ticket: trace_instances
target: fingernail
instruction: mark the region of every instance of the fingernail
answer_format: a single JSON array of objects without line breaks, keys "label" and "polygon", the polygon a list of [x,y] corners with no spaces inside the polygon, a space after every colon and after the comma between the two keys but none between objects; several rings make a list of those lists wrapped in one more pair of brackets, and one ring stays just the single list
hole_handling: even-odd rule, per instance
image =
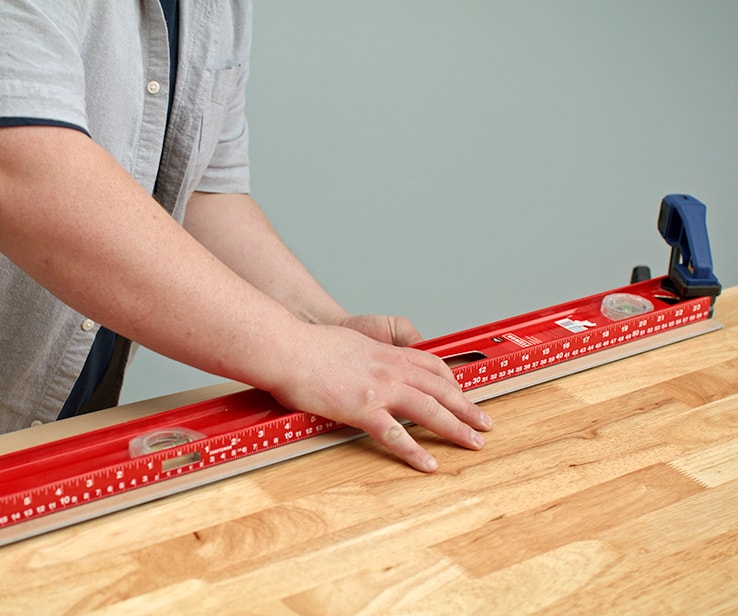
[{"label": "fingernail", "polygon": [[480,448],[484,447],[485,441],[485,440],[483,436],[475,431],[473,431],[472,434],[472,439],[475,444]]},{"label": "fingernail", "polygon": [[491,427],[493,424],[493,420],[485,413],[481,411],[480,412],[480,417],[482,424],[486,427]]},{"label": "fingernail", "polygon": [[429,454],[427,455],[423,461],[423,467],[426,472],[435,472],[439,467],[437,460]]}]

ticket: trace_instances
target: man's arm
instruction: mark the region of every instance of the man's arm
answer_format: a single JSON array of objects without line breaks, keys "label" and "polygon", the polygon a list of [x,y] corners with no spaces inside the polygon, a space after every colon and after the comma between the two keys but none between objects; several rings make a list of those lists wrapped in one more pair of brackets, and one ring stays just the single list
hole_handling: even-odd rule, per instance
[{"label": "man's arm", "polygon": [[184,222],[185,228],[222,262],[250,283],[279,302],[299,318],[309,323],[347,326],[380,341],[401,346],[406,346],[420,341],[422,337],[406,318],[375,315],[350,315],[329,295],[281,240],[260,208],[249,195],[195,192],[189,201]]},{"label": "man's arm", "polygon": [[[322,415],[361,428],[415,468],[431,472],[437,465],[393,417],[403,416],[460,445],[475,449],[482,445],[475,429],[487,429],[483,414],[462,395],[445,363],[429,354],[381,343],[344,327],[311,324],[297,318],[279,302],[295,307],[292,293],[265,272],[255,282],[281,301],[254,287],[179,226],[103,149],[77,130],[48,127],[0,128],[0,250],[61,300],[104,325],[156,351],[197,368],[270,391],[285,406]],[[333,319],[341,310],[324,299],[312,302],[313,320]]]},{"label": "man's arm", "polygon": [[299,318],[309,323],[336,324],[350,316],[325,292],[304,267],[279,239],[272,226],[255,202],[247,195],[222,194],[195,192],[188,203],[184,223],[185,228],[222,262],[250,283],[283,305]]}]

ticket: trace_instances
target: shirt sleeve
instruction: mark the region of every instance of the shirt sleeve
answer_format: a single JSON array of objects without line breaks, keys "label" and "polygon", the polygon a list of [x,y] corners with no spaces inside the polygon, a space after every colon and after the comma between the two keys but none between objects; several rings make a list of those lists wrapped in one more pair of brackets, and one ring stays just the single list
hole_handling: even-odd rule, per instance
[{"label": "shirt sleeve", "polygon": [[81,3],[62,1],[38,3],[18,1],[4,4],[0,21],[0,117],[6,118],[6,126],[12,118],[30,120],[35,119],[37,124],[49,124],[73,127],[88,132],[85,98],[84,67],[80,52],[80,9]]}]

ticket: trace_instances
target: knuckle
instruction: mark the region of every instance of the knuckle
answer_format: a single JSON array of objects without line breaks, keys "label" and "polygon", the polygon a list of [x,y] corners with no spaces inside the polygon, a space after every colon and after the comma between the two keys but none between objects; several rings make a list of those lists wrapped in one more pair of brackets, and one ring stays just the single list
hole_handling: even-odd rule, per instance
[{"label": "knuckle", "polygon": [[438,401],[434,398],[430,396],[426,396],[423,405],[423,415],[427,418],[432,420],[438,417],[441,411],[441,407]]},{"label": "knuckle", "polygon": [[401,443],[405,438],[407,434],[403,426],[398,423],[395,423],[384,429],[382,437],[384,442],[390,449],[393,445]]}]

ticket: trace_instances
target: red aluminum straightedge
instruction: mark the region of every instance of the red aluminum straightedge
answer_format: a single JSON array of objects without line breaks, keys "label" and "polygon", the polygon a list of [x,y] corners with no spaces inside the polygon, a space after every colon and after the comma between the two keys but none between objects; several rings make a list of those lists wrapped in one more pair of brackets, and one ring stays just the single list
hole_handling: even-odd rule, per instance
[{"label": "red aluminum straightedge", "polygon": [[[236,393],[15,452],[0,457],[0,528],[108,497],[281,446],[340,428],[342,424],[311,414],[285,410],[266,392],[250,389]],[[203,433],[205,438],[137,457],[129,455],[129,443],[134,438],[154,430],[185,428]]]},{"label": "red aluminum straightedge", "polygon": [[[35,521],[46,516],[178,478],[273,449],[347,427],[313,414],[285,410],[267,393],[251,389],[0,456],[0,545],[36,533],[31,531],[3,540],[2,529]],[[416,346],[444,358],[482,354],[486,357],[452,368],[464,391],[474,389],[685,326],[710,318],[712,298],[680,299],[662,290],[663,279],[655,279],[421,343]],[[198,431],[204,438],[131,458],[129,451],[130,440],[153,431],[173,428]],[[630,293],[646,298],[653,304],[653,311],[613,322],[599,311],[604,297],[613,293]],[[555,322],[564,319],[572,329],[583,328],[575,332]],[[359,431],[352,431],[343,441],[355,438]]]},{"label": "red aluminum straightedge", "polygon": [[[658,278],[639,283],[453,334],[421,343],[416,347],[446,358],[482,355],[486,357],[452,368],[459,384],[466,391],[631,342],[636,339],[658,334],[671,329],[708,319],[711,314],[712,298],[706,297],[682,299],[664,290],[662,284],[666,278]],[[603,315],[600,309],[605,296],[618,293],[627,293],[648,299],[655,306],[652,311],[615,321]],[[556,321],[570,321],[569,329]],[[577,328],[576,323],[586,323]]]}]

